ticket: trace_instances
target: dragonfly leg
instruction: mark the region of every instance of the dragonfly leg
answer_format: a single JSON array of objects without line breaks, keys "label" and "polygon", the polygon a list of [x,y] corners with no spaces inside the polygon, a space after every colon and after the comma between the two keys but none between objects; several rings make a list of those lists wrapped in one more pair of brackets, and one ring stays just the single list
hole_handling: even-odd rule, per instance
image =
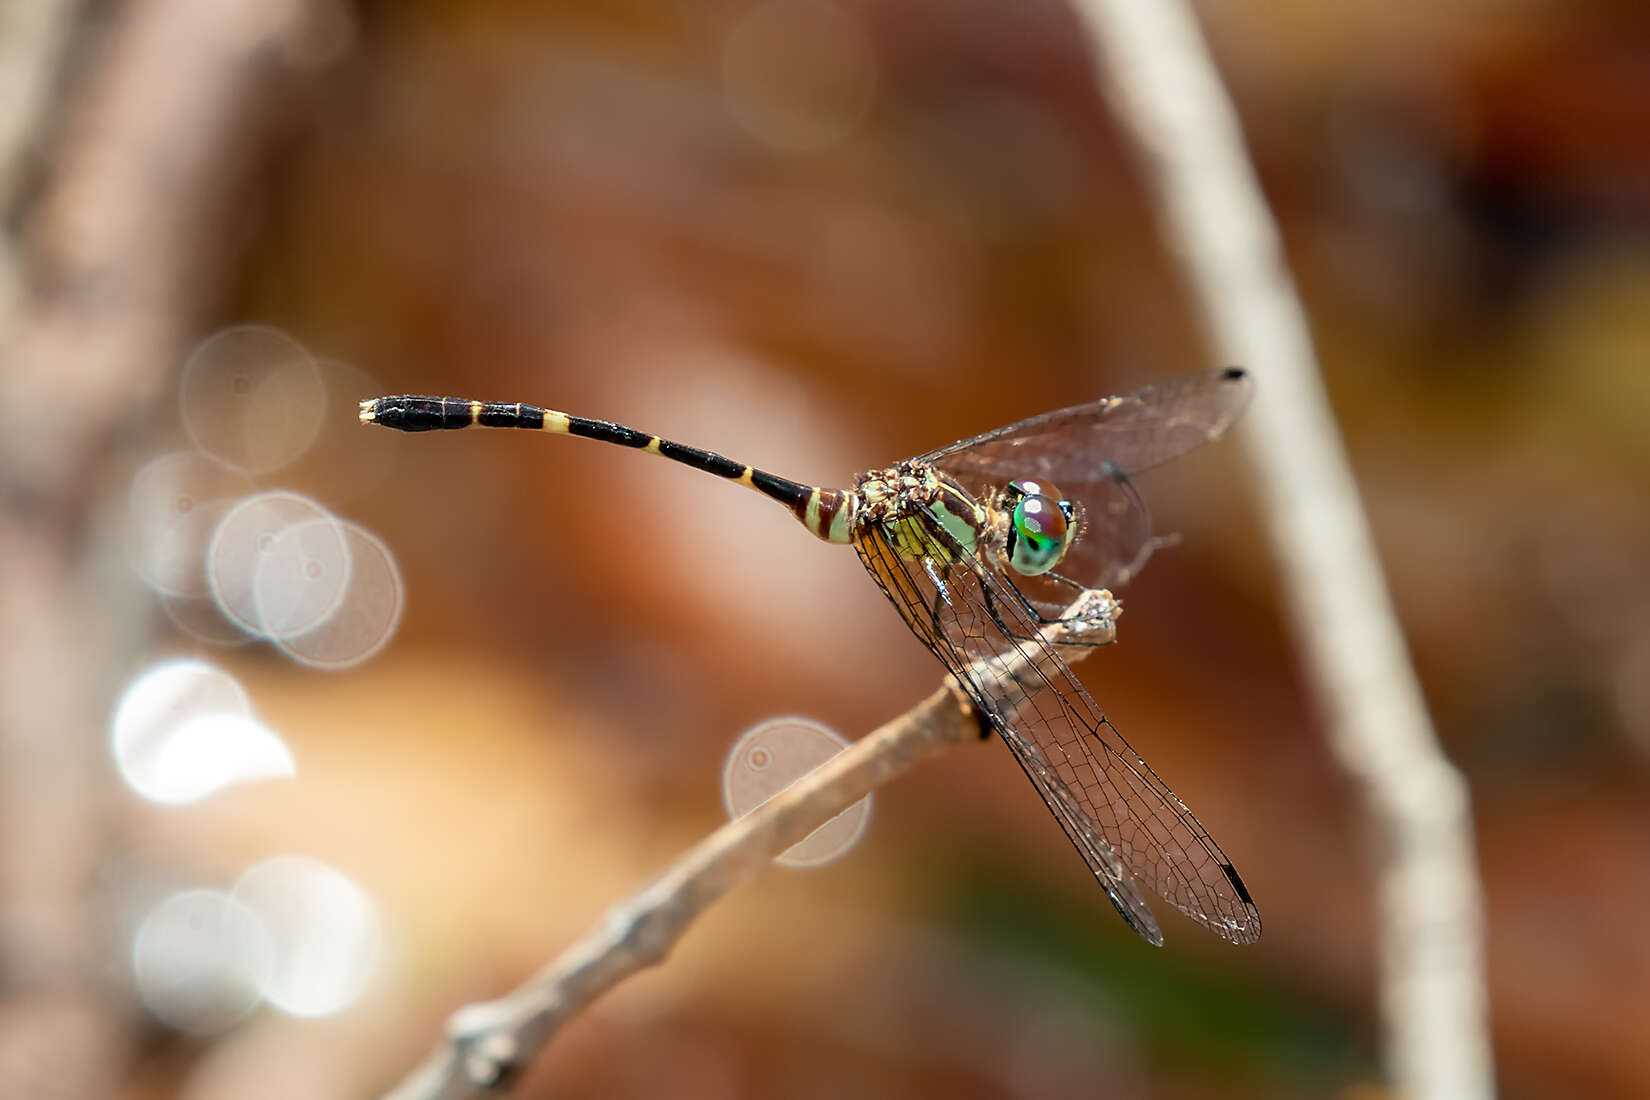
[{"label": "dragonfly leg", "polygon": [[[1083,616],[1046,615],[1030,601],[1006,574],[1003,579],[1027,614],[1042,626],[1063,622],[1083,622]],[[1070,590],[1074,601],[1087,590],[1083,585],[1059,574],[1051,572],[1042,575]],[[1083,641],[1072,639],[1066,644],[1094,647],[1110,644],[1110,639],[1104,642],[1094,641]],[[1017,635],[1005,630],[1005,634],[1026,641],[1026,636],[1022,633]]]},{"label": "dragonfly leg", "polygon": [[[949,600],[943,582],[938,576],[929,559],[925,559],[925,565],[936,584],[936,594],[929,608],[933,642],[929,642],[931,647],[939,644],[940,639],[945,637],[941,623],[941,606],[949,606]],[[996,729],[991,714],[970,699],[970,707],[980,731],[979,735],[981,740],[989,739]]]},{"label": "dragonfly leg", "polygon": [[[1063,615],[1048,615],[1034,605],[1030,601],[1009,578],[1005,577],[1009,582],[1009,587],[1013,590],[1026,611],[1042,625],[1046,626],[1063,620],[1067,617]],[[1085,590],[1082,585],[1060,574],[1051,571],[1042,575],[1044,579],[1054,582],[1069,590],[1074,601]]]},{"label": "dragonfly leg", "polygon": [[[1006,638],[1018,642],[1030,641],[1040,637],[1036,631],[1028,631],[1012,627],[1006,623],[997,606],[997,601],[989,586],[981,585],[981,593],[985,606],[999,632]],[[1014,592],[1017,599],[1026,610],[1035,618],[1041,618],[1035,610],[1012,583],[1008,582],[1007,587]]]}]

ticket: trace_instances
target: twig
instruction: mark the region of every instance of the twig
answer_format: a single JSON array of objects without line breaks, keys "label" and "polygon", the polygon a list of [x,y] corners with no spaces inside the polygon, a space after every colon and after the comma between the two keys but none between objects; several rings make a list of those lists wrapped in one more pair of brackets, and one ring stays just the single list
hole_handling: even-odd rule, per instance
[{"label": "twig", "polygon": [[[716,900],[753,877],[775,857],[868,794],[924,761],[961,744],[980,740],[982,726],[962,695],[949,683],[897,719],[879,728],[743,817],[730,822],[688,851],[646,889],[610,911],[605,920],[543,971],[504,998],[463,1008],[448,1021],[448,1040],[386,1096],[388,1100],[454,1100],[505,1086],[569,1018],[631,974],[662,962],[698,916]],[[1106,591],[1089,591],[1076,601],[1063,619],[1042,632],[1068,662],[1078,661],[1096,646],[1111,641],[1119,608]],[[1026,693],[1036,689],[1042,646],[1027,641],[993,663],[993,677],[1011,676]],[[1025,705],[1025,697],[1006,703],[1009,713]]]},{"label": "twig", "polygon": [[1320,379],[1302,306],[1282,261],[1277,232],[1244,151],[1238,123],[1187,5],[1179,0],[1077,0],[1076,7],[1092,35],[1108,95],[1150,174],[1161,223],[1193,286],[1211,345],[1255,370],[1261,386],[1245,425],[1246,444],[1259,472],[1273,552],[1282,568],[1296,634],[1328,717],[1328,738],[1339,760],[1362,784],[1378,838],[1382,993],[1387,1068],[1398,1091],[1408,1097],[1472,1100],[1494,1094],[1483,971],[1482,910],[1465,782],[1440,751],[1381,575],[1358,494]]}]

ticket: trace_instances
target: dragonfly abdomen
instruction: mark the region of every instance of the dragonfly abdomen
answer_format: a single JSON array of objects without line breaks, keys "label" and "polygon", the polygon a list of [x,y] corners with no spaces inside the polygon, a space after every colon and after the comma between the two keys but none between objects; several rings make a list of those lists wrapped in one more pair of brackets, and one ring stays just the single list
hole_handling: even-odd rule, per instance
[{"label": "dragonfly abdomen", "polygon": [[610,421],[573,415],[521,402],[488,402],[450,397],[406,395],[379,398],[360,402],[359,421],[407,432],[485,428],[514,428],[589,438],[651,453],[751,488],[783,504],[813,534],[826,541],[846,544],[851,541],[857,498],[854,493],[810,486],[774,475],[707,450],[686,445]]}]

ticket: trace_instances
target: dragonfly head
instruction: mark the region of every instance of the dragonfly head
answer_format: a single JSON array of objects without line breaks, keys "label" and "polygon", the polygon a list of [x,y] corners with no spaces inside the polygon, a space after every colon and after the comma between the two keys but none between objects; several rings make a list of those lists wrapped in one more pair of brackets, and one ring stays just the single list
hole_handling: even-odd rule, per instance
[{"label": "dragonfly head", "polygon": [[1051,483],[1017,478],[1009,483],[1002,496],[1000,507],[1008,512],[1007,536],[1005,550],[1010,567],[1020,575],[1031,576],[1047,573],[1061,561],[1075,539],[1079,528],[1074,507]]}]

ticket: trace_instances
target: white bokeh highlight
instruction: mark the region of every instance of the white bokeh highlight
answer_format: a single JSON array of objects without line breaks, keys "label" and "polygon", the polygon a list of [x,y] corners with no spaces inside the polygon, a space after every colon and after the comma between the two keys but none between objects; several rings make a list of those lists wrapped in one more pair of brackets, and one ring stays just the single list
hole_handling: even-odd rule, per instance
[{"label": "white bokeh highlight", "polygon": [[374,379],[347,363],[314,357],[297,339],[269,326],[241,325],[220,330],[202,341],[191,354],[178,390],[183,427],[198,449],[161,455],[136,471],[128,495],[129,558],[173,625],[199,642],[233,647],[259,638],[273,643],[291,660],[319,669],[347,669],[381,652],[399,626],[406,593],[395,557],[378,537],[333,515],[321,502],[293,490],[258,485],[264,475],[277,469],[288,483],[324,485],[329,493],[360,494],[385,477],[395,457],[387,432],[363,432],[354,413],[360,400],[381,391]]},{"label": "white bokeh highlight", "polygon": [[179,393],[181,418],[191,439],[202,451],[227,464],[252,473],[265,473],[288,465],[309,449],[319,432],[327,410],[327,390],[313,356],[302,344],[279,330],[263,325],[243,325],[222,329],[199,343],[184,367]]},{"label": "white bokeh highlight", "polygon": [[328,515],[287,524],[272,534],[251,575],[251,601],[254,619],[260,624],[261,632],[275,640],[306,633],[329,621],[342,608],[350,587],[353,566],[350,545],[342,523]]},{"label": "white bokeh highlight", "polygon": [[[339,523],[337,530],[344,543],[350,573],[340,602],[324,620],[308,631],[286,633],[273,637],[282,652],[292,659],[315,669],[339,670],[354,667],[376,655],[389,643],[399,626],[405,603],[405,585],[394,555],[382,540],[354,523]],[[283,536],[283,540],[305,543],[318,540],[304,536],[302,528]],[[277,542],[270,560],[281,563],[285,542]],[[313,565],[304,574],[312,575]]]},{"label": "white bokeh highlight", "polygon": [[[731,819],[745,815],[845,749],[849,743],[831,728],[802,717],[779,717],[761,723],[741,735],[731,749],[723,769],[723,799]],[[867,795],[778,856],[775,861],[792,867],[816,867],[841,857],[856,845],[868,825],[872,798]]]},{"label": "white bokeh highlight", "polygon": [[205,559],[208,543],[220,519],[252,486],[247,476],[197,451],[165,453],[149,461],[134,474],[127,496],[127,521],[131,562],[143,582],[162,596],[197,598],[208,594]]},{"label": "white bokeh highlight", "polygon": [[119,698],[111,720],[110,739],[112,757],[122,781],[138,795],[158,803],[173,805],[197,801],[232,785],[296,775],[295,759],[279,735],[252,716],[247,694],[232,677],[207,662],[181,658],[156,665],[134,678]]},{"label": "white bokeh highlight", "polygon": [[245,631],[267,638],[312,630],[331,616],[344,601],[350,574],[349,547],[338,521],[320,504],[301,494],[277,490],[245,497],[223,516],[212,536],[205,559],[210,590],[224,616]]},{"label": "white bokeh highlight", "polygon": [[382,952],[382,931],[377,909],[368,895],[351,879],[320,860],[298,855],[283,855],[263,861],[244,872],[232,890],[232,896],[259,916],[272,945],[272,962],[261,985],[262,996],[273,1006],[293,1016],[314,1017],[336,1014],[357,1001],[377,972]]},{"label": "white bokeh highlight", "polygon": [[198,801],[228,787],[270,778],[290,778],[296,775],[296,762],[279,734],[249,715],[214,714],[196,717],[176,727],[123,770],[134,788],[156,803],[185,804]]},{"label": "white bokeh highlight", "polygon": [[263,921],[255,912],[220,890],[194,889],[175,893],[162,900],[144,918],[131,941],[131,970],[138,995],[152,1014],[173,1028],[196,1035],[215,1035],[237,1024],[257,1007],[274,965],[275,953]]}]

